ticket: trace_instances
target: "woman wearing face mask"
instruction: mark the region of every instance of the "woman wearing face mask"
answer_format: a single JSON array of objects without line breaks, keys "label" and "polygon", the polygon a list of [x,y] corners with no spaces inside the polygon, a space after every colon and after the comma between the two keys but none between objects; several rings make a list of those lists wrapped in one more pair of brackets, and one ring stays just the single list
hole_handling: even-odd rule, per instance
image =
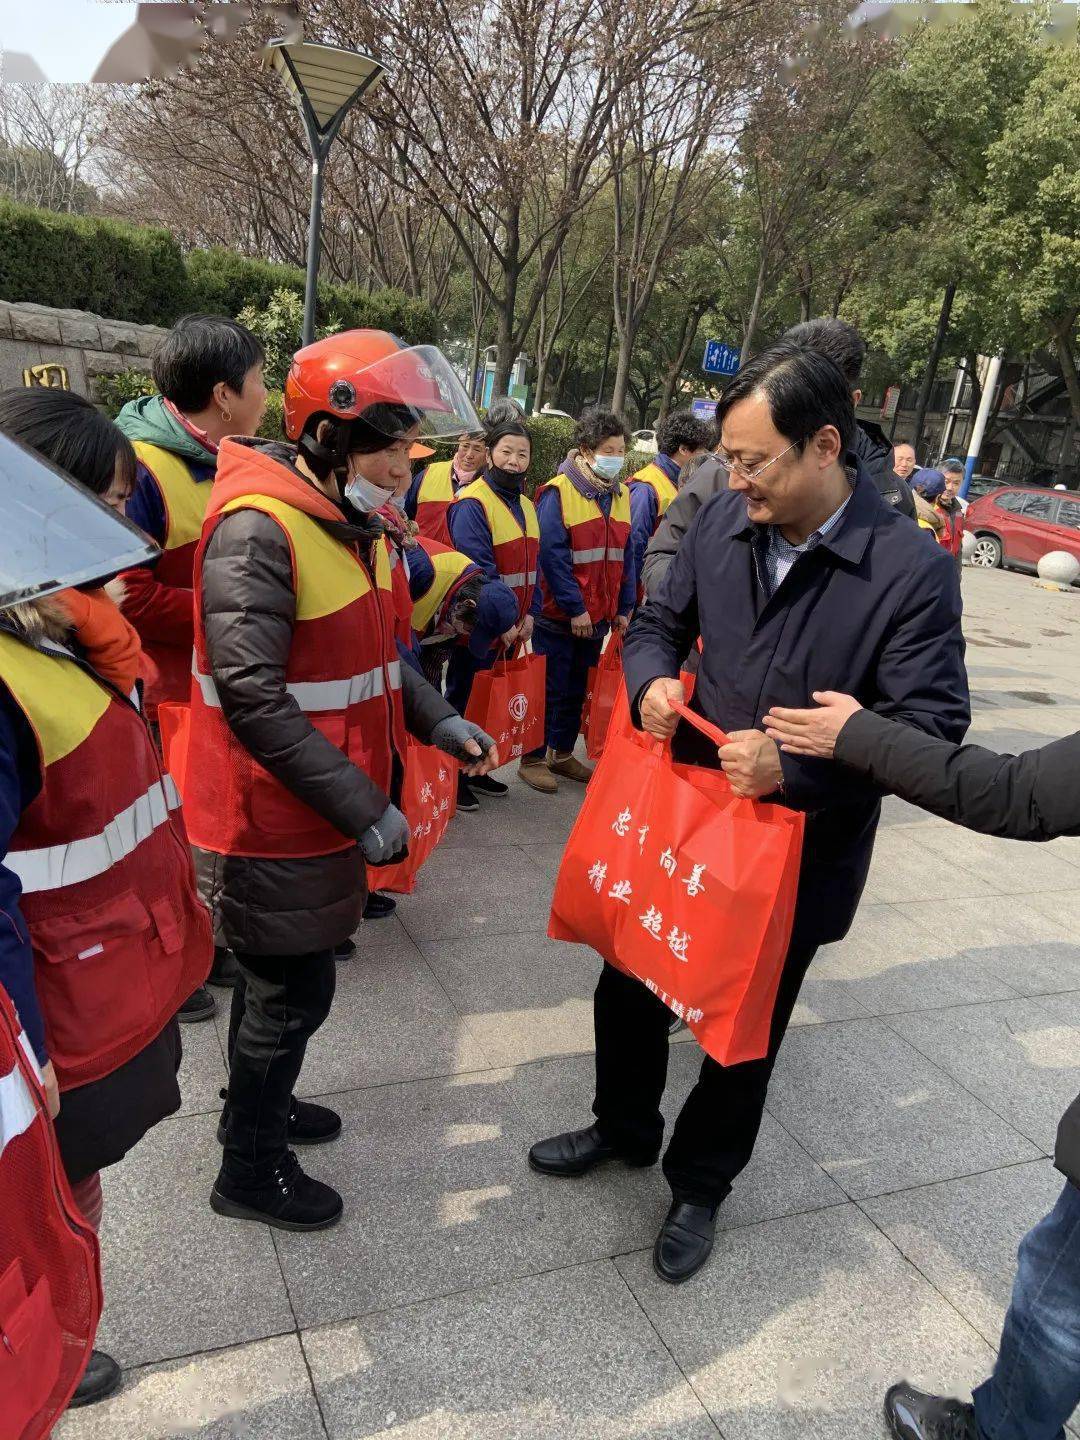
[{"label": "woman wearing face mask", "polygon": [[185,808],[215,920],[240,967],[229,1034],[230,1087],[219,1133],[225,1151],[210,1203],[219,1214],[257,1219],[290,1230],[325,1229],[341,1217],[341,1199],[330,1187],[305,1175],[290,1147],[333,1140],[342,1126],[334,1111],[294,1099],[307,1043],[329,1012],[335,986],[334,948],[353,934],[365,899],[365,864],[388,864],[406,852],[410,827],[398,807],[407,731],[481,773],[498,762],[491,739],[463,720],[418,672],[400,662],[395,632],[389,555],[376,513],[407,480],[410,449],[422,430],[439,439],[476,425],[476,417],[449,364],[435,347],[408,348],[384,331],[351,331],[315,343],[296,355],[285,386],[285,429],[297,446],[246,438],[225,440],[195,564],[195,648]]},{"label": "woman wearing face mask", "polygon": [[625,633],[635,602],[637,581],[628,490],[620,482],[629,434],[624,417],[610,411],[596,410],[584,413],[577,427],[576,444],[556,476],[536,493],[540,533],[540,579],[533,649],[547,657],[545,746],[522,758],[520,778],[543,794],[557,790],[556,775],[585,784],[593,771],[572,754],[580,729],[588,672],[598,659],[609,627]]},{"label": "woman wearing face mask", "polygon": [[[449,512],[449,526],[455,549],[471,558],[491,579],[499,579],[513,592],[518,602],[517,619],[501,638],[506,647],[531,639],[539,546],[539,530],[535,506],[522,491],[531,458],[531,436],[525,423],[512,415],[488,431],[486,437],[488,463],[481,477],[460,491]],[[446,697],[461,714],[465,711],[476,672],[493,664],[493,654],[480,660],[464,646],[453,653],[447,672]],[[505,796],[508,786],[487,776],[471,783],[464,776],[459,779],[458,809],[477,810],[476,795]]]}]

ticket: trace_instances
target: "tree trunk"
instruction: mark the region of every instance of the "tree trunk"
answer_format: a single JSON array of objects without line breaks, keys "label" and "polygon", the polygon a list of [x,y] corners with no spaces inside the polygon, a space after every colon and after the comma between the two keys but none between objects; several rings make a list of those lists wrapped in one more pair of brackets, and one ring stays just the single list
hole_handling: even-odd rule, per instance
[{"label": "tree trunk", "polygon": [[611,407],[616,413],[622,414],[625,408],[633,343],[629,327],[623,326],[620,334],[616,368]]},{"label": "tree trunk", "polygon": [[513,301],[499,306],[496,345],[496,363],[492,398],[504,396],[508,393],[510,377],[514,362]]},{"label": "tree trunk", "polygon": [[755,336],[765,289],[766,271],[766,261],[763,253],[760,260],[755,289],[750,311],[746,323],[743,342],[740,355],[740,366],[745,365],[750,355]]},{"label": "tree trunk", "polygon": [[538,351],[537,362],[537,370],[533,406],[533,411],[539,411],[544,403],[547,384],[547,376],[549,365],[549,352],[545,349],[542,353]]},{"label": "tree trunk", "polygon": [[921,382],[915,416],[912,442],[917,455],[922,442],[931,393],[936,377],[947,334],[952,308],[957,286],[955,282],[949,282],[944,293],[934,339]]},{"label": "tree trunk", "polygon": [[1073,311],[1055,333],[1055,344],[1061,365],[1075,429],[1080,423],[1080,376],[1078,372],[1076,356],[1072,344],[1072,332],[1076,325],[1077,312]]},{"label": "tree trunk", "polygon": [[702,314],[701,308],[695,305],[685,313],[678,351],[675,358],[667,368],[659,402],[658,420],[666,418],[672,407],[674,391],[686,362],[687,355],[696,338]]},{"label": "tree trunk", "polygon": [[478,398],[478,376],[481,335],[479,327],[473,330],[468,366],[468,372],[469,380],[468,385],[470,397],[475,403]]}]

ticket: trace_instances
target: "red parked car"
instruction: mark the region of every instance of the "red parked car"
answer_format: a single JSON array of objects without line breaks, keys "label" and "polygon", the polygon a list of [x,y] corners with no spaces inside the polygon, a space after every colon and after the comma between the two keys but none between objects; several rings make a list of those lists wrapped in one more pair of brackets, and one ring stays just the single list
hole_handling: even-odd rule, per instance
[{"label": "red parked car", "polygon": [[1028,486],[998,487],[971,503],[965,517],[965,529],[976,537],[976,546],[972,563],[988,568],[1006,565],[1033,572],[1042,556],[1052,551],[1065,551],[1080,559],[1080,496],[1051,489]]}]

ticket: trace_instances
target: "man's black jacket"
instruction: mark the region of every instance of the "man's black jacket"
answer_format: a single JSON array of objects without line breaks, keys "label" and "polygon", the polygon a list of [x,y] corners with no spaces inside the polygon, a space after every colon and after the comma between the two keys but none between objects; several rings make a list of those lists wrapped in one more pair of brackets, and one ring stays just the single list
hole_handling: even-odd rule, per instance
[{"label": "man's black jacket", "polygon": [[910,519],[917,520],[914,496],[909,484],[893,472],[893,447],[877,424],[857,419],[852,448],[863,467],[885,500]]},{"label": "man's black jacket", "polygon": [[[860,711],[842,728],[836,748],[836,758],[882,787],[931,812],[980,833],[1020,840],[1044,841],[1063,835],[1080,835],[1080,732],[1020,755],[999,755],[976,746],[956,747],[867,711]],[[1080,1185],[1080,1095],[1061,1120],[1057,1140],[1055,1164],[1074,1184]]]},{"label": "man's black jacket", "polygon": [[[744,497],[730,490],[717,495],[699,511],[656,593],[636,615],[624,644],[624,669],[636,724],[641,693],[654,678],[679,674],[679,662],[700,635],[704,643],[692,706],[726,731],[758,728],[771,706],[806,706],[814,690],[832,689],[854,694],[862,703],[944,739],[961,741],[970,722],[958,577],[952,558],[882,499],[865,473],[858,469],[852,497],[841,520],[814,549],[799,556],[778,590],[767,600],[761,584],[768,530],[748,522]],[[830,762],[783,755],[784,803],[809,813],[795,929],[798,940],[814,945],[841,938],[849,928],[865,883],[880,809],[880,788]],[[680,725],[674,740],[675,757],[702,765],[719,765],[716,748],[688,726]]]}]

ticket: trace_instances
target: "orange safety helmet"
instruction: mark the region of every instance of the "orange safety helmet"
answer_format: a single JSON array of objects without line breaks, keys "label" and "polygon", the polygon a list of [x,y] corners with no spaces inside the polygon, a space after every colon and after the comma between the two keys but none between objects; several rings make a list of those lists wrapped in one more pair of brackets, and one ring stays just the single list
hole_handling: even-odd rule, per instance
[{"label": "orange safety helmet", "polygon": [[[294,357],[284,390],[284,423],[288,439],[298,442],[312,416],[362,421],[389,439],[399,438],[415,425],[424,439],[449,440],[480,427],[480,421],[458,377],[442,352],[435,346],[408,346],[387,331],[359,329],[331,335],[300,350]],[[431,454],[427,447],[415,446],[422,453]]]}]

